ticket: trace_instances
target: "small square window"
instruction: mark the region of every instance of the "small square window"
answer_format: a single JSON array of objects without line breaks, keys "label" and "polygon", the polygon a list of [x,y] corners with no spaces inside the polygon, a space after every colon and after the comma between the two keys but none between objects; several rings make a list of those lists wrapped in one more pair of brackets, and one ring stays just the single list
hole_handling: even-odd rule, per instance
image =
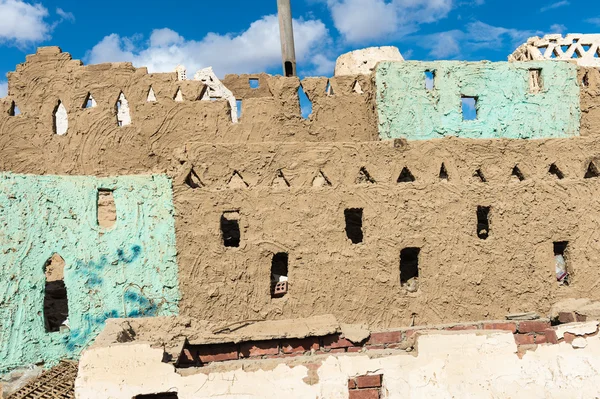
[{"label": "small square window", "polygon": [[477,116],[478,97],[473,97],[463,96],[461,99],[461,105],[463,120],[466,121],[470,121],[477,120],[478,114]]},{"label": "small square window", "polygon": [[433,90],[435,87],[435,72],[433,71],[425,71],[425,86],[426,90]]}]

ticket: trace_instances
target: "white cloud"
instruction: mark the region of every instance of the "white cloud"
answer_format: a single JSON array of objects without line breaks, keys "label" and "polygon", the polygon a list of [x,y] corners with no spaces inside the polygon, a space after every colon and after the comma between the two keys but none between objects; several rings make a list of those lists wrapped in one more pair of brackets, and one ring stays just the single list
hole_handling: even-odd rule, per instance
[{"label": "white cloud", "polygon": [[558,33],[562,34],[566,32],[567,31],[567,27],[565,25],[561,24],[553,24],[552,26],[551,24],[550,31],[552,33]]},{"label": "white cloud", "polygon": [[75,18],[72,12],[66,12],[62,9],[61,8],[57,8],[56,11],[57,15],[61,18],[61,22],[63,20],[71,21],[69,22],[75,22]]},{"label": "white cloud", "polygon": [[570,5],[570,2],[566,0],[562,0],[550,4],[541,8],[540,11],[540,12],[544,12],[561,7],[565,6]]},{"label": "white cloud", "polygon": [[[150,72],[170,72],[180,63],[188,69],[188,75],[192,75],[197,70],[211,65],[219,76],[229,73],[254,73],[277,67],[281,64],[281,49],[277,16],[270,15],[253,22],[247,30],[237,35],[209,33],[199,41],[186,39],[173,30],[166,28],[154,30],[148,41],[142,41],[140,37],[122,37],[114,33],[105,37],[88,52],[85,58],[88,63],[130,61],[138,67],[147,66]],[[333,69],[331,63],[324,54],[325,46],[330,42],[329,33],[325,25],[319,20],[294,20],[295,49],[299,70],[322,71]]]},{"label": "white cloud", "polygon": [[0,44],[5,43],[14,44],[21,46],[35,42],[42,41],[49,38],[49,33],[52,28],[45,20],[48,15],[48,10],[40,4],[30,4],[20,0],[0,0]]},{"label": "white cloud", "polygon": [[345,40],[351,43],[362,43],[391,37],[397,38],[418,31],[419,25],[437,21],[446,17],[454,5],[454,0],[327,0],[334,24]]},{"label": "white cloud", "polygon": [[0,98],[6,97],[8,92],[8,86],[7,82],[1,81],[0,82]]},{"label": "white cloud", "polygon": [[585,22],[596,25],[600,26],[600,17],[596,17],[594,18],[590,18],[585,20]]},{"label": "white cloud", "polygon": [[420,40],[416,41],[426,48],[430,50],[429,54],[433,59],[456,58],[460,57],[465,58],[469,58],[472,53],[482,49],[512,52],[517,46],[526,41],[526,39],[532,36],[542,34],[542,32],[514,29],[494,26],[478,21],[467,24],[465,30],[455,30],[437,33],[425,36]]}]

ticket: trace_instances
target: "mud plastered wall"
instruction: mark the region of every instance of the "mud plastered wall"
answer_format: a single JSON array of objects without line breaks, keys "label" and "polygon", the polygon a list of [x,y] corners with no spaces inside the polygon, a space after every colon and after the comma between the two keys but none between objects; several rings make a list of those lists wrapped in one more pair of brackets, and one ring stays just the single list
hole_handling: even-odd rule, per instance
[{"label": "mud plastered wall", "polygon": [[[0,320],[0,372],[13,367],[42,361],[51,364],[62,358],[75,356],[95,337],[108,317],[137,317],[178,314],[179,295],[172,196],[170,179],[165,176],[126,176],[111,178],[18,175],[8,173],[0,175],[0,248],[3,254],[0,260]],[[64,280],[68,301],[68,328],[58,332],[46,333],[44,314],[46,280],[45,273],[46,263],[54,254],[59,254],[64,260]],[[97,213],[98,189],[112,190],[116,207],[116,222],[112,228],[99,227]]]},{"label": "mud plastered wall", "polygon": [[[420,140],[438,138],[442,136],[455,136],[467,138],[525,138],[570,137],[579,135],[580,115],[579,87],[577,79],[577,67],[569,63],[546,62],[498,63],[483,62],[473,63],[446,61],[433,62],[384,62],[379,64],[376,71],[377,97],[377,110],[379,117],[379,137],[385,139],[404,137],[410,140]],[[476,120],[466,120],[461,106],[462,98],[476,99],[467,101],[475,102]],[[426,85],[426,71],[433,75],[433,87],[428,89]]]},{"label": "mud plastered wall", "polygon": [[596,68],[583,68],[581,66],[578,70],[578,81],[580,85],[581,93],[581,110],[582,114],[581,119],[581,135],[584,136],[592,135],[600,133],[600,70]]},{"label": "mud plastered wall", "polygon": [[[574,297],[598,297],[600,237],[596,227],[600,208],[598,178],[584,178],[590,162],[599,156],[600,140],[591,138],[526,141],[451,139],[392,143],[205,145],[189,148],[188,158],[174,187],[182,299],[181,314],[227,323],[238,320],[304,317],[332,312],[341,322],[366,323],[373,328],[504,318],[506,314],[524,311],[537,311],[544,315],[558,299]],[[289,253],[288,293],[281,298],[270,298],[270,277],[273,254],[281,252]],[[400,250],[410,247],[420,248],[418,290],[411,293],[400,281]],[[239,212],[240,247],[225,247],[220,222],[223,212]],[[570,286],[558,286],[555,274],[554,242],[569,241],[566,256],[571,279]],[[363,243],[353,244],[346,234],[344,210],[351,208],[363,208]],[[488,239],[478,238],[477,206],[490,207]],[[202,185],[194,190],[182,182],[192,164]],[[411,183],[396,182],[406,166],[416,180]],[[552,163],[562,172],[562,180],[548,172]],[[244,183],[229,184],[236,170]],[[321,171],[331,185],[318,178],[319,187],[312,186]],[[361,177],[361,167],[368,171],[373,184]],[[442,162],[449,179],[439,179]],[[516,165],[524,180],[512,175]],[[487,182],[473,176],[478,169]]]},{"label": "mud plastered wall", "polygon": [[[377,138],[376,118],[370,76],[304,79],[301,86],[313,103],[312,115],[305,120],[301,114],[298,90],[301,83],[298,78],[287,78],[259,75],[259,89],[250,88],[250,76],[228,76],[225,80],[241,104],[241,117],[238,124],[232,122],[227,100],[200,101],[206,87],[199,81],[177,81],[177,73],[149,74],[145,68],[136,69],[128,63],[82,66],[80,62],[56,48],[42,48],[9,74],[9,96],[0,102],[0,147],[13,154],[15,163],[20,165],[16,171],[43,173],[36,164],[55,163],[54,154],[68,148],[72,152],[61,160],[63,174],[79,165],[85,165],[87,174],[97,174],[99,168],[108,167],[121,174],[151,171],[171,156],[173,149],[192,143],[209,142],[316,141],[369,141]],[[68,117],[68,130],[64,136],[55,134],[53,114],[59,101],[65,107]],[[117,102],[122,93],[129,105],[131,124],[119,127],[117,121]],[[100,153],[111,154],[103,165],[98,165],[95,159]],[[8,117],[13,103],[22,111],[18,117]],[[85,108],[90,94],[96,103],[95,107]],[[335,94],[328,96],[326,89],[328,80]],[[157,101],[147,101],[151,87]],[[362,93],[354,92],[355,83],[359,81]],[[183,101],[174,100],[180,89]]]}]

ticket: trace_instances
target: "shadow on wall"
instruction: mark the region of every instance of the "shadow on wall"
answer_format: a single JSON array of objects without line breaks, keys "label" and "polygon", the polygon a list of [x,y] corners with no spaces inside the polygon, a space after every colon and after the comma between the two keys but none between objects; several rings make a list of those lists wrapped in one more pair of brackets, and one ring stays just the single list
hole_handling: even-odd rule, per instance
[{"label": "shadow on wall", "polygon": [[0,372],[34,363],[54,364],[62,358],[74,358],[97,334],[108,317],[143,317],[178,314],[179,296],[171,183],[167,176],[132,176],[113,178],[40,176],[1,174],[0,180],[0,224],[6,232],[0,239],[0,248],[5,255],[0,260],[0,280],[6,282],[5,289],[0,292],[0,335],[3,339],[0,355]]}]

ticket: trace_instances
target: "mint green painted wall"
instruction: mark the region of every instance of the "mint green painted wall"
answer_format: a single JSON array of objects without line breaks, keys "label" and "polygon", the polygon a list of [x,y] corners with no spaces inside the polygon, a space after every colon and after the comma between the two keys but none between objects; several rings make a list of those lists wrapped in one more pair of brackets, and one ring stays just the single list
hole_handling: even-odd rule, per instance
[{"label": "mint green painted wall", "polygon": [[[404,138],[411,140],[421,140],[452,136],[467,138],[538,138],[579,136],[580,122],[580,93],[577,78],[577,66],[570,63],[553,61],[510,63],[440,61],[436,62],[381,62],[376,69],[377,106],[379,121],[379,134],[381,139]],[[461,96],[478,96],[478,119],[474,121],[464,121],[461,109]],[[529,92],[529,71],[533,68],[541,69],[545,89],[536,95]],[[425,89],[425,71],[435,71],[435,88],[430,91]]]},{"label": "mint green painted wall", "polygon": [[[177,314],[179,301],[178,268],[176,261],[175,231],[171,181],[167,176],[127,176],[111,178],[19,175],[7,173],[0,176],[0,372],[41,361],[51,364],[62,358],[76,358],[81,350],[92,341],[108,317],[138,317]],[[58,253],[65,259],[64,279],[68,295],[70,332],[45,333],[43,313],[45,283],[44,266],[53,253]],[[113,189],[117,212],[117,221],[111,229],[99,228],[97,221],[97,188]]]}]

